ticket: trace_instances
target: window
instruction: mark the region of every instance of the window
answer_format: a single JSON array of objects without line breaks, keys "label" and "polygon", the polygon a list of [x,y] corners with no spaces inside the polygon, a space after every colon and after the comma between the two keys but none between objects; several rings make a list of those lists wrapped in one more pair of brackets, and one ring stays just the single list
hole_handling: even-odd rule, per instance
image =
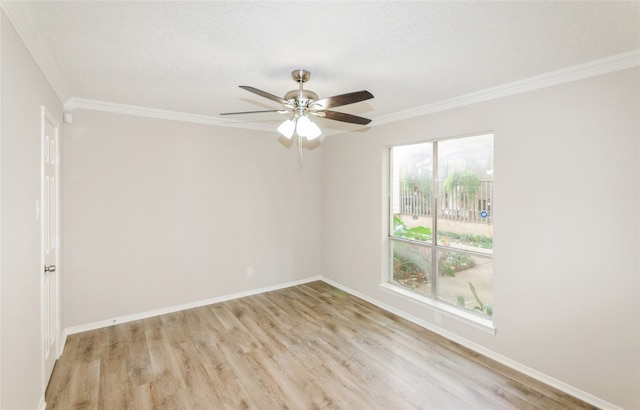
[{"label": "window", "polygon": [[390,214],[389,249],[390,255],[389,282],[415,295],[453,307],[452,311],[473,312],[482,317],[489,318],[492,314],[493,234],[493,134],[481,135],[394,147],[390,148]]}]

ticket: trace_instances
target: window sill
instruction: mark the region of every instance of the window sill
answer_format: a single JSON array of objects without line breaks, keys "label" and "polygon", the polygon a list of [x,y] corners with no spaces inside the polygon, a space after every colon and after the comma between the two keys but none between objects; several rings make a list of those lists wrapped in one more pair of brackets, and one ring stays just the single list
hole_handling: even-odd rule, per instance
[{"label": "window sill", "polygon": [[444,303],[422,296],[416,294],[399,286],[389,283],[381,283],[378,287],[382,290],[393,295],[409,301],[422,307],[426,307],[434,312],[470,326],[492,335],[496,335],[496,330],[491,319],[485,318],[463,310],[456,308]]}]

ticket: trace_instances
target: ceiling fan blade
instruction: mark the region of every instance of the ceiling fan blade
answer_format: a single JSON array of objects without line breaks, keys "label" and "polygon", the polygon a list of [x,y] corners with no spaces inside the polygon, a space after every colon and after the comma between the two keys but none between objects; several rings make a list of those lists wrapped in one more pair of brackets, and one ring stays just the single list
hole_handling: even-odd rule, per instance
[{"label": "ceiling fan blade", "polygon": [[289,111],[283,110],[261,110],[257,111],[253,111],[237,112],[221,113],[218,115],[228,115],[245,114],[264,113],[270,113],[274,112],[279,113],[286,113]]},{"label": "ceiling fan blade", "polygon": [[336,107],[351,104],[362,101],[370,99],[375,97],[371,93],[365,90],[353,92],[320,99],[321,100],[314,101],[311,106],[312,109],[324,109]]},{"label": "ceiling fan blade", "polygon": [[372,120],[367,118],[357,116],[350,114],[340,112],[332,111],[321,111],[313,114],[319,115],[318,116],[333,120],[351,123],[363,125],[368,125]]},{"label": "ceiling fan blade", "polygon": [[290,103],[286,100],[282,98],[277,96],[258,89],[253,87],[247,86],[241,86],[243,85],[239,86],[239,87],[256,94],[276,102],[283,104],[288,104]]}]

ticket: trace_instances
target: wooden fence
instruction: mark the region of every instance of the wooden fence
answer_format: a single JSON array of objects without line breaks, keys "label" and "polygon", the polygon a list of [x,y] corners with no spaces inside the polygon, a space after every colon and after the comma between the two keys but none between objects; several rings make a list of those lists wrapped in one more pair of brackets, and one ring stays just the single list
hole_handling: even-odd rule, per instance
[{"label": "wooden fence", "polygon": [[[453,189],[450,193],[445,192],[444,181],[438,181],[437,194],[438,218],[467,222],[486,223],[492,224],[492,211],[493,199],[492,180],[480,180],[480,184],[475,194],[471,197],[462,193],[460,189]],[[431,197],[431,192],[425,192],[415,189],[408,190],[398,183],[397,191],[398,195],[396,203],[400,214],[415,216],[431,216],[433,204]]]}]

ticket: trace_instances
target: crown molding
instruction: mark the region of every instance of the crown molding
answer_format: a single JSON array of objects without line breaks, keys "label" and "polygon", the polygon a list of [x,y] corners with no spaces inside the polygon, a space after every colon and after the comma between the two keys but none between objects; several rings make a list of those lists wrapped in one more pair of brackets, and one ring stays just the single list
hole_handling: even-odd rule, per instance
[{"label": "crown molding", "polygon": [[[207,116],[139,106],[128,105],[87,99],[75,98],[71,98],[64,103],[63,109],[67,114],[77,109],[81,109],[108,112],[151,118],[152,118],[219,126],[254,130],[273,133],[276,127],[272,124],[249,122],[242,120],[223,119],[219,117]],[[328,136],[344,132],[332,130],[323,129],[323,135]]]},{"label": "crown molding", "polygon": [[375,126],[413,118],[468,105],[544,88],[599,75],[640,66],[640,50],[635,50],[567,68],[539,75],[480,91],[403,111],[383,116],[374,120]]},{"label": "crown molding", "polygon": [[66,112],[71,112],[77,109],[81,109],[108,112],[151,118],[162,119],[193,123],[219,126],[239,128],[271,132],[275,130],[273,125],[225,119],[217,117],[193,114],[153,108],[121,104],[87,99],[75,98],[71,98],[65,102],[63,109]]},{"label": "crown molding", "polygon": [[25,2],[15,1],[0,1],[0,6],[14,27],[38,66],[61,102],[67,101],[71,96],[64,84],[62,78],[55,65],[51,56],[44,45],[44,44],[34,29],[35,25],[31,19],[27,10]]}]

